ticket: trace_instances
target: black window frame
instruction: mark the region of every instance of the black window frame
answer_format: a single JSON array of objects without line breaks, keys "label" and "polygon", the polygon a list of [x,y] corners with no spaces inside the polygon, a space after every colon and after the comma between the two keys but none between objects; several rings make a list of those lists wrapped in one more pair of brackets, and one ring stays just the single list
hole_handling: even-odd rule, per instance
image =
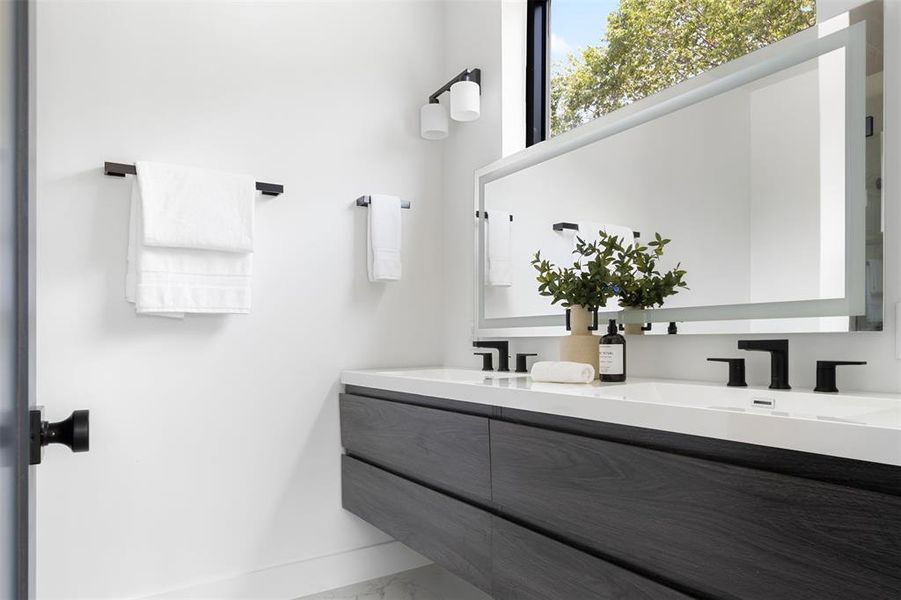
[{"label": "black window frame", "polygon": [[528,0],[527,6],[526,57],[526,84],[525,97],[526,119],[526,148],[548,139],[549,125],[549,61],[550,19],[551,0]]}]

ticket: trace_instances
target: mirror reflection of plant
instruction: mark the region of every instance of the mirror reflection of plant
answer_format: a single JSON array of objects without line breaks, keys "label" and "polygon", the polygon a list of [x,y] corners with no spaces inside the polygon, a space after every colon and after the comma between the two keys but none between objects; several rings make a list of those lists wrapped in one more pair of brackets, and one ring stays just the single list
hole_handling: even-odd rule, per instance
[{"label": "mirror reflection of plant", "polygon": [[663,238],[659,233],[655,233],[655,239],[646,246],[636,242],[626,246],[621,238],[607,235],[601,231],[598,244],[599,250],[614,256],[612,263],[614,272],[612,276],[616,293],[623,307],[638,308],[647,308],[663,305],[665,298],[677,294],[679,289],[689,289],[684,280],[687,271],[680,268],[681,264],[677,264],[675,268],[662,274],[657,268],[667,245],[672,240]]},{"label": "mirror reflection of plant", "polygon": [[615,295],[613,277],[610,266],[614,258],[615,248],[601,248],[597,243],[587,243],[578,237],[573,255],[576,257],[571,267],[560,267],[541,257],[540,251],[536,252],[531,263],[538,273],[537,277],[539,295],[552,298],[551,304],[560,303],[564,307],[582,306],[589,309],[594,309],[604,305]]}]

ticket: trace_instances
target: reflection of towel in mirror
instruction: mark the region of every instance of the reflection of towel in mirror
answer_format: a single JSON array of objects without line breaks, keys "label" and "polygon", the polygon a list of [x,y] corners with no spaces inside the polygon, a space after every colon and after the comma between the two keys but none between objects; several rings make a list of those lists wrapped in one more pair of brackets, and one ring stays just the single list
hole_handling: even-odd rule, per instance
[{"label": "reflection of towel in mirror", "polygon": [[608,235],[619,237],[623,245],[627,246],[634,241],[634,233],[632,229],[625,226],[613,224],[606,224],[594,222],[579,222],[579,231],[574,233],[573,238],[573,248],[575,248],[576,238],[578,237],[589,243],[599,241],[599,232],[602,231]]},{"label": "reflection of towel in mirror", "polygon": [[623,245],[627,246],[634,242],[634,234],[633,230],[625,226],[582,221],[577,223],[579,230],[575,231],[570,229],[565,229],[559,232],[558,244],[550,248],[542,248],[542,256],[559,266],[570,267],[578,258],[574,253],[579,239],[589,243],[595,243],[599,241],[599,233],[603,232],[621,238]]},{"label": "reflection of towel in mirror", "polygon": [[599,232],[603,230],[605,226],[601,223],[595,222],[586,222],[582,221],[577,223],[578,227],[578,231],[573,232],[573,251],[579,238],[588,243],[598,242],[599,237]]},{"label": "reflection of towel in mirror", "polygon": [[606,224],[601,227],[603,231],[610,236],[620,237],[621,243],[624,247],[634,243],[634,233],[632,229],[624,226],[611,224]]},{"label": "reflection of towel in mirror", "polygon": [[502,287],[508,287],[512,285],[511,237],[512,224],[510,214],[497,211],[489,211],[487,223],[487,274],[486,281],[489,286]]}]

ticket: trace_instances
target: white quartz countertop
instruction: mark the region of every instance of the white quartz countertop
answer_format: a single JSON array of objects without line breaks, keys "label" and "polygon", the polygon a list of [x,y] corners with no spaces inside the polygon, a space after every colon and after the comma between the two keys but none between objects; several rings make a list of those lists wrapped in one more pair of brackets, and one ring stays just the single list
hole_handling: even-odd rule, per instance
[{"label": "white quartz countertop", "polygon": [[803,390],[778,391],[760,387],[730,388],[720,384],[658,379],[631,379],[625,383],[562,384],[533,382],[529,375],[436,367],[432,368],[353,370],[341,372],[341,384],[428,396],[479,404],[632,426],[901,466],[901,395],[861,393],[821,394]]}]

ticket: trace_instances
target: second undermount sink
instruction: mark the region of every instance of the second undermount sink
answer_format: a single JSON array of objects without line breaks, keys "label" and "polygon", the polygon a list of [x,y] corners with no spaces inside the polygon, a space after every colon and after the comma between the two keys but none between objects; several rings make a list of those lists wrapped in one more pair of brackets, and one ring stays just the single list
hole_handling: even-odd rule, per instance
[{"label": "second undermount sink", "polygon": [[894,428],[901,428],[901,402],[894,398],[884,398],[877,396],[845,394],[827,394],[799,391],[788,391],[748,388],[733,388],[709,385],[669,382],[639,382],[610,386],[601,386],[592,390],[591,395],[608,398],[667,405],[714,409],[801,418],[838,421]]}]

